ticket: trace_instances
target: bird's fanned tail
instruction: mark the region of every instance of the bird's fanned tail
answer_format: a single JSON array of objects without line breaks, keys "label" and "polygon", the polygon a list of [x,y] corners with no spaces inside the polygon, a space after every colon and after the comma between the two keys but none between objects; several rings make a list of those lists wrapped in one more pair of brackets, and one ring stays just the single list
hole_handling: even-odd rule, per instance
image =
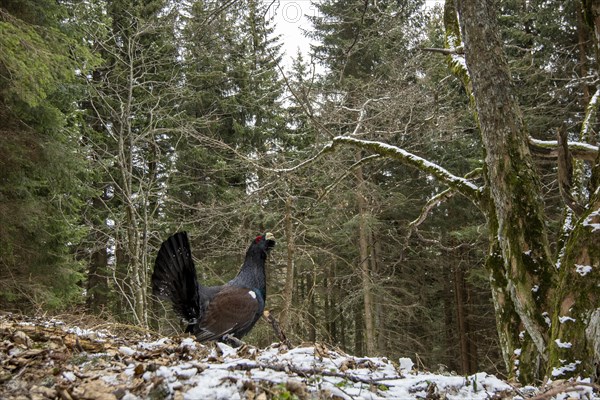
[{"label": "bird's fanned tail", "polygon": [[152,284],[153,294],[162,298],[168,299],[172,302],[174,311],[184,319],[190,323],[194,323],[200,314],[199,295],[199,286],[196,275],[196,270],[193,262],[188,238],[186,232],[178,232],[170,237],[162,244],[157,256],[152,277]]}]

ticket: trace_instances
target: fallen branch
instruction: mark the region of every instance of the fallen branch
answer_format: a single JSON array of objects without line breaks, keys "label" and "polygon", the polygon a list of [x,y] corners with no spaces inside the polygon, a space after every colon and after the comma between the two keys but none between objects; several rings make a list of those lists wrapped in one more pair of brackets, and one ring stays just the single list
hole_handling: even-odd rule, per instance
[{"label": "fallen branch", "polygon": [[250,371],[256,368],[267,369],[279,372],[292,373],[307,378],[317,375],[340,378],[356,383],[360,383],[377,386],[382,385],[387,388],[392,386],[381,382],[387,380],[399,379],[403,378],[402,376],[381,378],[377,379],[367,378],[363,378],[349,374],[331,371],[329,370],[322,370],[314,368],[304,369],[288,364],[275,364],[253,363],[241,363],[229,367],[229,370],[235,370]]},{"label": "fallen branch", "polygon": [[595,390],[600,391],[600,385],[595,384],[591,383],[581,382],[568,382],[555,386],[546,391],[528,399],[529,400],[547,400],[559,394],[564,393],[580,391],[582,390],[582,387],[589,387]]}]

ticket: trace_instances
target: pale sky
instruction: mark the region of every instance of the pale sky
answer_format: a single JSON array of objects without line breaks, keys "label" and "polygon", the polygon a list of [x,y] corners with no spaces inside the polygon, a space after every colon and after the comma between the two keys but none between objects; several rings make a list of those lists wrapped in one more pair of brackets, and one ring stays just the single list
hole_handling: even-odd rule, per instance
[{"label": "pale sky", "polygon": [[312,25],[305,16],[310,15],[314,15],[318,12],[315,6],[312,5],[310,0],[274,0],[269,10],[269,16],[274,16],[276,25],[275,33],[281,35],[283,49],[286,54],[286,64],[289,64],[290,57],[296,57],[298,47],[306,55],[309,51],[309,39],[303,36],[302,30],[308,30],[312,29]]},{"label": "pale sky", "polygon": [[[318,9],[312,4],[311,0],[261,0],[266,2],[270,6],[267,17],[273,17],[276,24],[275,33],[281,35],[281,39],[283,46],[283,50],[286,53],[284,61],[285,66],[290,65],[291,58],[296,56],[298,47],[306,56],[310,49],[310,40],[302,35],[302,31],[312,29],[312,25],[305,16],[313,16],[318,13]],[[426,0],[426,7],[431,7],[444,0]]]}]

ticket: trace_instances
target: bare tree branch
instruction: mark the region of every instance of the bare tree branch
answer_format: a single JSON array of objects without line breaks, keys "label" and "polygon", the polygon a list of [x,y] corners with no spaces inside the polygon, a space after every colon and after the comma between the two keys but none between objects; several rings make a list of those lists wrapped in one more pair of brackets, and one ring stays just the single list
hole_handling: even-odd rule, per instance
[{"label": "bare tree branch", "polygon": [[451,189],[447,189],[433,197],[426,203],[421,212],[418,218],[412,221],[408,224],[409,232],[423,223],[433,208],[451,198],[456,193]]},{"label": "bare tree branch", "polygon": [[439,53],[445,55],[449,55],[460,54],[460,55],[464,54],[464,50],[461,46],[457,48],[423,48],[420,50],[428,52]]}]

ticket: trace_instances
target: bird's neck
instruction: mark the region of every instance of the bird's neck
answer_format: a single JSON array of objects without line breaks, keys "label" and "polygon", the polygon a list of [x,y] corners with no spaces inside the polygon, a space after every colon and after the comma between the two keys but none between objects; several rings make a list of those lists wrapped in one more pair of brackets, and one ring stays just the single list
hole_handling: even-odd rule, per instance
[{"label": "bird's neck", "polygon": [[264,264],[264,260],[260,260],[260,262],[255,261],[251,262],[246,261],[235,278],[228,283],[232,285],[247,287],[251,289],[257,289],[265,293],[266,284],[266,280]]}]

